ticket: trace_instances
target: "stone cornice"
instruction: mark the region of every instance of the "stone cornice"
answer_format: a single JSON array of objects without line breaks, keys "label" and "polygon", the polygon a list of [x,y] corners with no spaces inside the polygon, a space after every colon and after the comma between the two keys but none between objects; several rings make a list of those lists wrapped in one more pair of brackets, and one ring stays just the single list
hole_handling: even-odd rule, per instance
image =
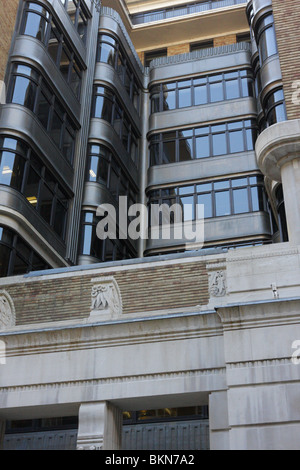
[{"label": "stone cornice", "polygon": [[299,311],[300,305],[300,298],[294,298],[290,299],[282,299],[266,301],[244,303],[246,304],[221,306],[220,308],[216,308],[218,314],[222,322],[224,331],[241,330],[245,330],[259,328],[289,325],[299,325],[300,323]]}]

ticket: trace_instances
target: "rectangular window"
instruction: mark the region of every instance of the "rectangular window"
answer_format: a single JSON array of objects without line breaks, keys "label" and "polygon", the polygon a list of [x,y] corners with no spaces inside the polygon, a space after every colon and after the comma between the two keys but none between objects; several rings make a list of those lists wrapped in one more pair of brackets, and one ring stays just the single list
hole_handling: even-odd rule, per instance
[{"label": "rectangular window", "polygon": [[226,216],[231,214],[230,201],[230,193],[227,191],[221,191],[223,192],[218,192],[215,194],[216,214],[217,217],[222,216]]}]

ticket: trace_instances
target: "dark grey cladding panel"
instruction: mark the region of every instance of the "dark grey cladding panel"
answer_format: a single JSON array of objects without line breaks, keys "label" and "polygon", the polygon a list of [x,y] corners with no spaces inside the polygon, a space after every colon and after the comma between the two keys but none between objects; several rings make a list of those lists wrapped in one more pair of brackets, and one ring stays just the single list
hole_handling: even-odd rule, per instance
[{"label": "dark grey cladding panel", "polygon": [[78,55],[81,59],[84,64],[86,63],[86,55],[87,53],[86,48],[83,43],[68,14],[67,13],[60,0],[39,0],[39,4],[40,3],[44,4],[46,8],[50,7],[55,16],[56,19],[59,23],[62,28],[66,33],[69,39],[73,45]]},{"label": "dark grey cladding panel", "polygon": [[[216,243],[220,244],[239,239],[244,240],[247,238],[250,240],[254,238],[264,238],[269,239],[271,236],[271,232],[269,215],[263,212],[257,212],[255,213],[245,214],[222,217],[211,219],[206,219],[204,223],[204,239],[205,243]],[[174,249],[175,247],[182,248],[188,241],[187,239],[175,240],[157,240],[149,238],[146,249],[147,252],[155,252],[170,248]]]},{"label": "dark grey cladding panel", "polygon": [[103,8],[101,11],[100,22],[99,27],[99,31],[105,33],[105,32],[112,33],[119,38],[121,43],[127,54],[130,60],[134,70],[140,82],[140,85],[143,86],[144,80],[143,71],[144,73],[144,68],[141,63],[139,59],[132,43],[118,14],[113,10],[109,8]]},{"label": "dark grey cladding panel", "polygon": [[120,80],[117,73],[111,66],[104,63],[97,63],[96,66],[94,83],[101,85],[108,85],[109,88],[116,90],[116,91],[124,105],[124,108],[128,114],[129,114],[133,121],[137,130],[141,133],[141,120],[123,85]]},{"label": "dark grey cladding panel", "polygon": [[102,204],[112,204],[116,209],[118,205],[116,200],[115,200],[110,192],[105,185],[100,184],[96,182],[85,182],[83,201],[82,203],[83,207],[92,207],[96,208]]},{"label": "dark grey cladding panel", "polygon": [[89,143],[101,143],[107,146],[119,159],[123,167],[127,172],[133,182],[139,188],[138,172],[129,155],[124,148],[120,139],[111,125],[107,122],[103,120],[94,117],[91,121],[89,139]]},{"label": "dark grey cladding panel", "polygon": [[20,138],[26,142],[36,151],[47,167],[54,170],[57,176],[66,188],[72,193],[73,181],[73,169],[65,159],[38,120],[34,114],[23,106],[12,104],[7,104],[0,107],[0,134],[8,133],[16,138]]},{"label": "dark grey cladding panel", "polygon": [[80,104],[69,86],[64,79],[58,68],[54,63],[50,56],[45,51],[45,49],[41,42],[28,36],[19,36],[16,40],[15,45],[10,58],[12,62],[20,62],[28,64],[38,69],[45,77],[54,90],[55,93],[63,103],[65,108],[77,123],[78,126],[80,122]]},{"label": "dark grey cladding panel", "polygon": [[206,49],[202,51],[198,51],[155,60],[150,69],[150,84],[153,82],[160,82],[173,79],[178,77],[191,76],[199,74],[205,74],[221,70],[227,70],[231,68],[244,67],[251,67],[251,56],[250,45],[246,43],[240,43],[216,48]]},{"label": "dark grey cladding panel", "polygon": [[260,75],[261,79],[262,95],[262,100],[270,92],[272,88],[279,86],[278,85],[282,85],[282,76],[280,63],[279,56],[275,55],[270,57],[266,60],[261,68]]},{"label": "dark grey cladding panel", "polygon": [[151,167],[148,171],[148,189],[156,187],[161,187],[167,184],[175,184],[187,182],[191,182],[195,180],[213,179],[216,175],[220,176],[237,175],[254,171],[258,171],[255,151],[227,155],[206,158],[184,162]]},{"label": "dark grey cladding panel", "polygon": [[[64,257],[66,248],[63,242],[54,232],[50,227],[41,217],[33,207],[32,208],[23,195],[14,189],[0,185],[0,214],[4,211],[5,215],[13,220],[17,220],[17,222],[25,228],[32,227],[40,234],[43,239],[47,241],[55,253],[55,250],[60,256]],[[35,239],[39,239],[38,235],[32,233]]]},{"label": "dark grey cladding panel", "polygon": [[272,0],[253,0],[247,4],[247,10],[252,7],[253,7],[254,19],[254,24],[263,14],[264,16],[265,12],[272,9]]},{"label": "dark grey cladding panel", "polygon": [[173,128],[180,128],[184,122],[184,127],[199,125],[216,121],[231,121],[235,119],[241,119],[244,117],[250,118],[252,117],[256,118],[257,112],[257,108],[256,99],[252,98],[243,98],[241,99],[231,100],[197,106],[152,114],[149,120],[149,134],[163,130]]}]

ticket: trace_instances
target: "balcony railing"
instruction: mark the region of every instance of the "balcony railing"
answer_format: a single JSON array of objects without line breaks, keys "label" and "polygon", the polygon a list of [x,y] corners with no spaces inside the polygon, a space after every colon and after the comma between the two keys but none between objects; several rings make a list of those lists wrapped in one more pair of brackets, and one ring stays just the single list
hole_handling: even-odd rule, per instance
[{"label": "balcony railing", "polygon": [[157,21],[165,20],[171,18],[197,13],[214,9],[222,8],[234,5],[247,3],[247,0],[208,0],[204,1],[189,4],[162,9],[149,12],[135,14],[131,15],[131,20],[134,25]]}]

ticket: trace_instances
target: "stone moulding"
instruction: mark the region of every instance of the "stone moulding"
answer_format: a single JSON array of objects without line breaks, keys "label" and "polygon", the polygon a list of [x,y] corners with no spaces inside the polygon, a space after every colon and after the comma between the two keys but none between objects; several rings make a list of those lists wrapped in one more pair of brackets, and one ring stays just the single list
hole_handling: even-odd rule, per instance
[{"label": "stone moulding", "polygon": [[91,295],[90,319],[95,319],[95,317],[102,317],[107,315],[111,318],[119,317],[123,313],[123,309],[121,293],[118,285],[116,281],[112,275],[108,277],[103,277],[92,280],[93,285]]},{"label": "stone moulding", "polygon": [[15,326],[16,324],[16,317],[14,304],[12,299],[8,292],[4,290],[0,290],[0,331],[8,329]]}]

